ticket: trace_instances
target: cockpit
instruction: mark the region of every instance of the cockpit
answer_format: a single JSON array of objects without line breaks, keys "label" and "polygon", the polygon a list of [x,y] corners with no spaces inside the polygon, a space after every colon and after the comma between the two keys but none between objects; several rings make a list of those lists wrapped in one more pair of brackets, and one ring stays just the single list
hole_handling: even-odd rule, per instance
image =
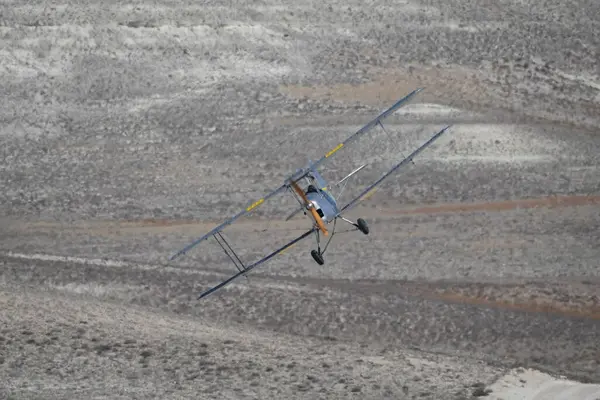
[{"label": "cockpit", "polygon": [[[313,198],[312,203],[316,206],[316,210],[318,214],[321,218],[325,218],[325,215],[319,203]],[[321,196],[323,193],[318,190],[314,185],[310,184],[306,189],[306,193],[307,195],[312,193],[319,194],[320,192]]]},{"label": "cockpit", "polygon": [[315,186],[311,184],[312,185],[309,185],[306,191],[307,195],[309,193],[318,193],[318,191]]}]

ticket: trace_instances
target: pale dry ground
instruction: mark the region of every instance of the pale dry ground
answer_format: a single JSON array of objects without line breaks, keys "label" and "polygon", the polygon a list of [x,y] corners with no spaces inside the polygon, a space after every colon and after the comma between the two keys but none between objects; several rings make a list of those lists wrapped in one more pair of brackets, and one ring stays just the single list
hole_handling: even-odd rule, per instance
[{"label": "pale dry ground", "polygon": [[[9,253],[2,258],[2,283],[15,321],[7,326],[6,335],[19,337],[32,320],[21,317],[21,292],[45,292],[42,303],[68,314],[67,299],[107,309],[105,320],[98,321],[92,312],[88,321],[95,324],[89,334],[119,343],[124,341],[112,327],[128,318],[140,330],[156,331],[168,316],[176,327],[183,323],[207,324],[219,330],[222,340],[240,332],[257,332],[256,336],[279,338],[268,348],[243,351],[254,360],[282,356],[298,365],[295,370],[242,385],[245,374],[234,371],[218,376],[241,391],[235,394],[253,397],[247,385],[275,396],[292,394],[304,398],[347,396],[356,393],[369,398],[465,398],[492,383],[508,367],[527,366],[588,381],[598,381],[599,277],[584,266],[594,261],[593,237],[586,238],[586,225],[594,230],[598,225],[597,205],[567,205],[561,207],[497,210],[494,203],[484,212],[409,213],[371,220],[372,234],[367,238],[352,232],[330,249],[324,268],[310,262],[307,242],[253,274],[249,281],[244,280],[198,304],[194,296],[233,269],[212,244],[177,263],[166,264],[164,256],[179,238],[205,231],[207,224],[179,223],[164,227],[164,222],[90,222],[61,227],[55,223],[24,223],[11,220],[2,242]],[[118,350],[114,356],[122,364],[121,373],[101,375],[107,387],[94,389],[96,394],[109,396],[119,384],[128,395],[145,388],[145,381],[126,378],[128,373],[149,374],[161,389],[185,396],[193,389],[204,390],[213,370],[206,366],[188,367],[187,352],[170,356],[171,365],[184,365],[195,378],[182,387],[158,375],[165,373],[158,367],[139,368]],[[402,383],[391,383],[364,359],[392,351],[414,359],[410,364],[389,364],[394,371],[402,370]],[[319,366],[289,352],[288,347],[302,346],[295,341],[312,342],[306,354],[318,354],[330,364],[332,375],[324,378]],[[340,371],[350,371],[349,352],[337,353],[335,346],[357,348],[367,379],[339,377]],[[427,372],[414,365],[431,353],[446,360],[441,364],[430,364]],[[229,235],[260,232],[266,223],[257,221],[254,225],[243,224]],[[285,229],[279,228],[268,235],[246,236],[248,245],[262,246],[258,240],[273,239]],[[48,349],[49,354],[59,354],[73,345],[60,335],[56,346]],[[84,376],[80,387],[71,383],[65,393],[92,393]],[[582,235],[551,228],[565,225],[567,219],[581,230]],[[6,360],[18,359],[23,351],[17,346],[7,346]],[[462,376],[476,362],[486,362],[487,370]],[[20,369],[17,361],[4,362],[5,373]],[[131,317],[129,307],[144,313],[142,320]],[[579,248],[577,255],[564,254],[563,247]],[[169,350],[155,345],[153,354],[166,354]],[[13,393],[23,393],[23,382],[16,382]],[[401,263],[387,255],[393,251],[401,255]],[[212,344],[219,352],[228,347],[219,342]],[[212,388],[220,396],[228,396],[228,390]],[[47,374],[60,366],[50,364]],[[89,360],[91,369],[101,367]],[[528,247],[533,240],[539,249]],[[55,318],[51,310],[42,312]],[[193,342],[185,335],[183,343]]]},{"label": "pale dry ground", "polygon": [[492,385],[488,390],[493,390],[488,396],[488,400],[520,400],[524,398],[535,400],[566,400],[575,398],[590,399],[595,399],[600,398],[600,385],[596,384],[582,384],[578,382],[568,380],[563,377],[555,377],[535,370],[519,368],[511,371]]},{"label": "pale dry ground", "polygon": [[[465,0],[290,2],[286,0],[193,2],[189,1],[117,2],[79,1],[68,5],[14,0],[0,8],[0,233],[1,393],[17,398],[178,398],[182,397],[231,398],[467,398],[484,390],[509,367],[529,367],[600,383],[600,249],[600,150],[600,92],[598,3],[592,0],[484,1],[475,6]],[[367,217],[373,231],[367,238],[355,232],[335,237],[322,268],[313,263],[308,251],[315,246],[308,240],[225,291],[198,304],[195,295],[233,270],[212,242],[172,264],[165,261],[174,251],[281,180],[310,157],[317,158],[394,101],[418,86],[427,86],[421,98],[389,119],[390,140],[381,130],[334,157],[324,174],[333,181],[364,162],[369,163],[342,197],[346,199],[445,124],[454,123],[450,133],[351,215]],[[281,223],[293,203],[284,200],[267,205],[237,228],[227,232],[247,261],[307,228],[302,219]]]},{"label": "pale dry ground", "polygon": [[251,398],[388,398],[400,393],[427,397],[438,391],[454,396],[461,393],[469,393],[470,385],[495,378],[495,369],[473,359],[467,367],[457,368],[455,358],[413,351],[373,348],[352,343],[341,343],[255,330],[248,327],[234,330],[226,329],[203,317],[191,318],[108,301],[102,302],[71,294],[58,294],[50,290],[20,287],[5,288],[0,295],[2,358],[1,372],[3,381],[0,396],[10,393],[13,399],[110,398],[221,398],[228,399]]}]

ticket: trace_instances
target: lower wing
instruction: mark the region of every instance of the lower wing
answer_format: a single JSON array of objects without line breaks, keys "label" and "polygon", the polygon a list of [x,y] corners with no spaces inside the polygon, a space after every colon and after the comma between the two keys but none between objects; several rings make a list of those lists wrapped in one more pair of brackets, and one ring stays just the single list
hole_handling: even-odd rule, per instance
[{"label": "lower wing", "polygon": [[357,197],[352,200],[342,208],[338,214],[338,216],[340,215],[354,206],[363,199],[367,198],[373,194],[376,189],[376,186],[383,182],[384,180],[401,167],[412,161],[415,156],[416,156],[440,137],[444,133],[451,127],[447,126],[441,130],[420,147],[399,163],[392,168],[385,174],[375,182],[362,191]]},{"label": "lower wing", "polygon": [[238,273],[234,275],[228,279],[213,287],[205,291],[199,295],[198,299],[205,297],[221,288],[230,283],[236,279],[246,274],[251,270],[260,265],[266,262],[275,256],[281,253],[290,247],[308,236],[317,230],[319,228],[313,228],[300,236],[293,240],[271,253],[260,260],[245,268]]}]

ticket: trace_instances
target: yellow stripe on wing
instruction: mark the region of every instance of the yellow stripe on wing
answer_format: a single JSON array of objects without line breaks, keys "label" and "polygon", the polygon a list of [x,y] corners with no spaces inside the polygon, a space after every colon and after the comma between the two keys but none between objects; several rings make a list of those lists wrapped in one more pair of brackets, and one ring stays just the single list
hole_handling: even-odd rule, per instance
[{"label": "yellow stripe on wing", "polygon": [[247,213],[248,212],[252,210],[260,205],[265,201],[264,198],[261,198],[261,199],[257,201],[248,207],[246,209]]},{"label": "yellow stripe on wing", "polygon": [[284,254],[290,249],[296,246],[296,244],[294,244],[290,246],[286,249],[280,252],[279,255],[283,255]]},{"label": "yellow stripe on wing", "polygon": [[341,148],[343,147],[343,143],[341,143],[338,145],[333,149],[327,153],[325,155],[326,158],[331,156],[332,155]]},{"label": "yellow stripe on wing", "polygon": [[373,188],[364,195],[361,199],[361,201],[365,200],[369,198],[376,192],[377,188]]}]

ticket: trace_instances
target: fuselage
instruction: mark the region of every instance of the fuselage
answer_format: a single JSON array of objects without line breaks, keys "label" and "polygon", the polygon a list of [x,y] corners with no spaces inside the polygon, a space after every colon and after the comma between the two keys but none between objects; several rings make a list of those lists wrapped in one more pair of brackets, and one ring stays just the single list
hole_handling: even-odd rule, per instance
[{"label": "fuselage", "polygon": [[327,189],[328,183],[320,174],[317,170],[312,167],[309,159],[309,168],[311,169],[310,178],[312,179],[312,183],[307,188],[305,192],[308,199],[313,205],[324,223],[328,223],[334,220],[339,211],[337,205],[335,198],[331,195]]},{"label": "fuselage", "polygon": [[329,193],[325,190],[321,190],[317,189],[316,191],[307,191],[306,195],[308,199],[313,205],[319,215],[325,223],[331,222],[335,217],[339,211],[337,205],[335,198]]}]

